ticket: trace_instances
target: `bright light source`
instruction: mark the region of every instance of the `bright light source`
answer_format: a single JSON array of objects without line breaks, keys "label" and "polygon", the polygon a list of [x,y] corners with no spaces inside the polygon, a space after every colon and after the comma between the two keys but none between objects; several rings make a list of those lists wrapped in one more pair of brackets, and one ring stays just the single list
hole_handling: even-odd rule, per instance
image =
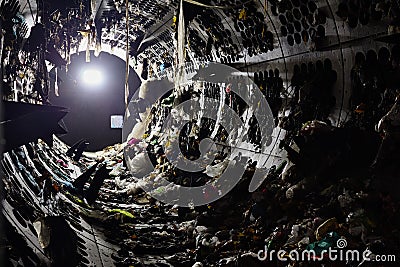
[{"label": "bright light source", "polygon": [[87,84],[94,85],[98,85],[102,83],[103,79],[101,72],[97,70],[92,69],[88,69],[83,72],[83,81]]}]

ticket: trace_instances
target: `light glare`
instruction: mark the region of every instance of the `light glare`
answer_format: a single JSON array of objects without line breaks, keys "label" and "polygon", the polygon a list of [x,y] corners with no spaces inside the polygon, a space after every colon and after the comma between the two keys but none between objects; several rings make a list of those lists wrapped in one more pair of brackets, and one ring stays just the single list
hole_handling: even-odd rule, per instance
[{"label": "light glare", "polygon": [[90,70],[85,70],[83,74],[83,80],[86,84],[95,85],[99,85],[102,81],[103,80],[102,77],[101,72],[97,70],[89,69]]}]

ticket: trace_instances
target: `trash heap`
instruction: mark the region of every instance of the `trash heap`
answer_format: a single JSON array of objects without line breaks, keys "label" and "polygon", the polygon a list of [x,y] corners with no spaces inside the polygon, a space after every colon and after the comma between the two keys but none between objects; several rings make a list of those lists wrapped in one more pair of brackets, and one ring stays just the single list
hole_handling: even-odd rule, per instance
[{"label": "trash heap", "polygon": [[[361,254],[367,249],[372,252],[368,255],[372,260],[375,255],[396,255],[399,250],[398,213],[399,201],[396,180],[382,177],[372,169],[363,167],[365,155],[360,154],[343,160],[339,151],[345,154],[358,153],[356,140],[370,140],[360,132],[342,132],[343,129],[327,128],[313,121],[302,130],[312,130],[299,153],[314,146],[315,150],[308,162],[286,162],[271,168],[268,175],[260,187],[253,193],[247,192],[256,165],[249,159],[244,176],[233,190],[221,199],[206,206],[188,208],[166,205],[157,201],[140,189],[140,180],[132,176],[123,163],[123,145],[116,145],[90,157],[84,155],[79,163],[70,161],[63,153],[61,143],[52,149],[42,142],[29,149],[35,151],[30,158],[20,150],[11,153],[11,158],[18,163],[24,178],[40,199],[57,215],[66,217],[72,226],[78,227],[71,218],[78,215],[90,225],[102,231],[107,241],[118,247],[111,256],[116,266],[323,266],[389,266],[361,260],[334,261],[323,259],[322,250],[337,249],[338,240],[345,240],[347,245],[344,249],[358,250]],[[71,176],[79,176],[78,165],[83,174],[99,157],[109,170],[95,202],[89,205],[85,199],[71,193],[68,183],[73,183]],[[315,251],[315,257],[305,261],[292,261],[288,252]],[[264,252],[284,250],[288,253],[281,256],[288,261],[279,260],[276,254],[263,260]],[[325,147],[312,143],[323,140],[328,134],[330,142],[338,142]],[[322,167],[306,171],[303,165],[315,162]],[[35,220],[47,214],[35,212],[28,216]],[[36,171],[23,171],[28,162],[32,162],[31,168],[35,167]],[[51,173],[39,168],[43,163],[50,167]],[[178,177],[183,183],[189,179],[181,172]],[[9,193],[14,185],[7,182],[5,188]],[[51,177],[51,186],[45,186],[46,177]],[[164,156],[161,151],[157,156],[158,161]],[[140,143],[133,142],[131,146],[140,146]],[[377,151],[371,151],[372,156]]]},{"label": "trash heap", "polygon": [[[6,203],[14,207],[14,218],[32,230],[31,239],[54,266],[75,266],[76,262],[67,260],[75,259],[81,264],[111,266],[377,266],[388,266],[391,262],[381,265],[373,260],[383,255],[392,262],[398,258],[399,244],[399,203],[397,167],[389,157],[396,158],[397,135],[393,126],[397,122],[398,100],[378,125],[384,139],[378,133],[349,126],[337,128],[320,121],[308,121],[290,140],[284,139],[278,146],[287,153],[287,159],[271,167],[261,183],[253,193],[248,191],[258,163],[247,155],[236,155],[235,163],[245,165],[245,172],[238,184],[227,194],[208,205],[183,207],[165,204],[155,199],[142,189],[148,183],[165,177],[172,184],[164,190],[175,190],[176,186],[196,187],[220,179],[231,159],[228,157],[229,149],[215,150],[214,161],[201,172],[190,172],[177,169],[166,158],[165,144],[156,130],[171,106],[172,98],[167,95],[159,109],[152,109],[152,122],[141,139],[131,138],[125,143],[109,147],[98,153],[84,153],[79,160],[67,156],[68,147],[56,139],[54,147],[50,148],[43,142],[29,144],[6,154],[2,163],[5,171],[4,182]],[[178,137],[185,153],[195,159],[199,149],[198,142],[203,136],[208,136],[213,123],[203,119],[199,124],[192,122],[184,129],[185,135]],[[9,253],[17,260],[25,250],[18,251],[22,241],[16,240],[12,231],[5,236],[12,245]],[[227,133],[220,127],[215,136],[221,142],[225,141]],[[98,253],[88,256],[87,242],[91,242]],[[326,255],[328,250],[335,250],[336,261]],[[256,134],[251,145],[256,148],[260,140]],[[135,158],[126,157],[127,151],[134,151]],[[141,158],[145,153],[150,158],[151,164]],[[69,242],[68,251],[58,244]],[[347,255],[348,250],[359,255]],[[59,231],[70,234],[59,236]],[[306,258],[295,258],[306,253]],[[70,257],[75,251],[79,256]]]},{"label": "trash heap", "polygon": [[[248,187],[255,169],[255,164],[249,160],[245,174],[237,186],[224,197],[206,206],[188,208],[166,205],[155,200],[140,189],[140,181],[131,176],[118,157],[110,159],[114,168],[103,186],[102,191],[94,209],[96,213],[108,208],[108,216],[88,218],[91,223],[100,224],[105,230],[105,234],[110,240],[117,241],[121,248],[115,256],[116,261],[123,266],[323,266],[381,266],[376,263],[362,258],[362,253],[367,250],[368,259],[374,259],[374,255],[396,255],[399,247],[399,237],[398,228],[399,216],[396,211],[398,207],[397,187],[388,187],[384,178],[376,174],[373,169],[365,168],[365,155],[354,155],[353,162],[344,162],[352,159],[342,159],[340,153],[359,153],[356,140],[374,140],[374,136],[362,136],[362,132],[330,128],[325,131],[321,130],[321,124],[312,122],[302,129],[314,132],[307,137],[320,141],[328,135],[330,142],[341,143],[341,146],[331,145],[327,147],[318,146],[309,140],[303,144],[302,150],[306,148],[325,149],[318,154],[316,150],[309,161],[318,163],[320,167],[305,172],[302,165],[306,162],[285,162],[278,166],[272,167],[262,185],[253,193],[248,193]],[[323,251],[328,249],[359,250],[360,258],[331,261]],[[311,258],[304,260],[291,260],[295,250],[301,255],[304,251],[312,252]],[[176,179],[180,181],[190,181],[191,177],[181,172]],[[265,257],[266,252],[277,251],[271,256]],[[286,251],[280,257],[275,253],[280,250]],[[158,161],[164,157],[163,153],[158,153]],[[114,210],[108,206],[114,203]],[[159,165],[155,169],[166,167]],[[377,151],[371,151],[372,156]],[[317,158],[324,154],[324,158]]]},{"label": "trash heap", "polygon": [[[34,243],[37,251],[54,266],[76,266],[78,260],[82,266],[335,266],[388,266],[397,259],[400,245],[399,222],[399,187],[397,163],[399,98],[395,99],[392,107],[379,123],[378,132],[355,127],[350,124],[340,128],[316,120],[303,123],[298,131],[294,131],[278,145],[288,157],[271,167],[254,193],[248,191],[258,165],[254,157],[242,154],[234,155],[234,159],[229,157],[230,147],[222,144],[229,134],[221,127],[215,128],[216,123],[208,120],[193,120],[184,127],[180,136],[175,136],[184,154],[192,160],[199,156],[200,142],[203,138],[212,135],[220,146],[214,153],[212,163],[199,172],[182,171],[167,160],[168,143],[159,132],[176,99],[167,94],[151,111],[150,121],[141,138],[132,137],[125,143],[108,147],[99,153],[83,153],[82,157],[67,156],[69,148],[56,139],[54,147],[50,148],[43,142],[33,143],[5,154],[2,162],[5,172],[3,179],[7,218],[16,218],[8,223],[12,226],[18,221],[30,230],[29,240]],[[219,180],[231,161],[245,166],[244,175],[231,191],[217,200],[206,205],[184,207],[162,203],[143,190],[146,184],[166,178],[171,184],[163,190],[174,191],[177,186],[196,187]],[[260,145],[263,139],[256,123],[251,123],[252,113],[245,109],[243,103],[235,103],[235,97],[227,87],[210,83],[205,85],[206,93],[229,105],[246,119],[245,134],[249,136],[249,147],[255,154],[264,152]],[[14,232],[10,230],[5,237],[11,245],[9,251],[15,263],[29,249],[18,250],[24,242],[14,237]],[[185,90],[181,96],[182,100],[195,97],[195,90]],[[68,250],[58,245],[68,241]],[[386,262],[374,261],[385,256]],[[86,247],[89,243],[93,245],[90,250]],[[326,251],[334,251],[332,256]]]}]

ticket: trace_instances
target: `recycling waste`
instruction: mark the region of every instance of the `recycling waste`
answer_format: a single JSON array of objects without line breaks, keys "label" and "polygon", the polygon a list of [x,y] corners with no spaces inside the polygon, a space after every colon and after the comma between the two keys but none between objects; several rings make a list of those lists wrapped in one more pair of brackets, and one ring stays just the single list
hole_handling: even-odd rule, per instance
[{"label": "recycling waste", "polygon": [[[339,128],[322,121],[307,121],[298,126],[298,130],[275,142],[275,147],[283,156],[275,159],[257,186],[252,186],[253,176],[261,166],[254,155],[264,153],[261,143],[268,140],[261,135],[253,114],[247,110],[241,113],[247,123],[234,134],[248,135],[248,147],[253,153],[240,152],[231,158],[229,146],[220,145],[229,139],[226,131],[208,119],[192,120],[183,127],[181,136],[169,136],[178,141],[184,155],[193,160],[200,156],[201,145],[199,140],[212,135],[217,141],[218,149],[209,151],[205,158],[211,161],[200,171],[190,172],[178,168],[168,160],[175,151],[170,149],[172,141],[159,134],[163,123],[169,113],[175,116],[170,103],[176,101],[168,94],[159,104],[145,111],[151,117],[139,122],[141,135],[132,136],[124,143],[108,147],[96,153],[82,152],[86,142],[82,141],[72,149],[55,137],[53,147],[40,140],[3,154],[2,164],[3,200],[3,219],[6,231],[2,239],[9,265],[40,266],[263,266],[396,266],[400,250],[399,173],[398,164],[393,164],[388,155],[393,154],[392,145],[397,145],[398,139],[395,116],[398,103],[382,119],[377,132],[364,130],[350,125]],[[207,204],[185,206],[163,202],[154,196],[177,191],[177,187],[198,187],[217,182],[222,177],[231,164],[244,166],[243,175],[229,192],[222,193],[217,186],[206,186],[201,196]],[[205,85],[206,89],[220,90],[217,101],[233,103],[225,94],[234,94],[229,90],[211,83]],[[148,184],[156,184],[165,179],[169,184],[150,193],[145,190]],[[182,98],[192,97],[197,93],[189,90],[183,92]],[[233,102],[235,110],[244,110],[240,103]],[[340,257],[333,258],[327,252],[335,251]],[[215,195],[221,196],[214,201],[208,201]],[[309,255],[305,258],[294,257],[303,254]],[[387,261],[379,263],[384,256]]]},{"label": "recycling waste", "polygon": [[[4,155],[2,162],[3,172],[3,215],[7,230],[2,242],[8,242],[7,255],[11,264],[20,264],[24,266],[249,266],[391,266],[387,262],[381,265],[365,259],[349,259],[341,261],[333,261],[321,254],[328,249],[370,251],[369,258],[382,254],[397,255],[399,250],[398,211],[399,197],[390,191],[380,191],[378,185],[385,182],[370,173],[356,168],[353,172],[340,170],[341,161],[331,167],[331,175],[323,176],[316,172],[306,176],[298,173],[301,168],[287,161],[271,168],[266,178],[258,189],[251,193],[247,190],[256,165],[249,158],[243,157],[247,162],[245,175],[231,192],[215,202],[199,207],[183,207],[167,205],[150,197],[140,186],[144,181],[133,176],[123,163],[124,145],[115,145],[88,157],[84,154],[79,162],[66,156],[67,146],[56,138],[53,149],[41,141],[24,146]],[[199,177],[178,173],[159,160],[157,168],[164,168],[164,172],[152,173],[153,177],[167,173],[183,184],[201,183],[219,176],[224,166],[224,161],[210,167]],[[313,251],[316,255],[304,261],[291,258],[290,251]],[[259,252],[285,250],[286,254],[261,257]],[[338,248],[338,240],[346,240],[347,247]],[[130,142],[129,146],[142,146],[141,142]],[[164,155],[161,150],[156,153],[159,158]]]}]

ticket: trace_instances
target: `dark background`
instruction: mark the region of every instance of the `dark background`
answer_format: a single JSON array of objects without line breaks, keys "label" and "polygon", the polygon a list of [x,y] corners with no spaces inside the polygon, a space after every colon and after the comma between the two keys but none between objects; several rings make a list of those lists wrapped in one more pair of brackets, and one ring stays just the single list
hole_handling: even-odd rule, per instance
[{"label": "dark background", "polygon": [[[68,132],[67,134],[59,137],[69,146],[82,139],[86,139],[90,144],[87,150],[92,151],[102,150],[104,147],[122,142],[122,129],[111,129],[111,115],[125,115],[124,93],[125,75],[125,62],[121,59],[115,56],[103,52],[97,57],[94,56],[92,51],[90,64],[85,62],[85,51],[71,56],[71,63],[68,67],[68,74],[66,74],[65,67],[62,69],[58,68],[59,90],[59,97],[55,96],[54,89],[54,79],[50,91],[50,101],[52,105],[60,106],[68,108],[69,112],[63,120],[64,126]],[[82,74],[87,68],[99,70],[103,76],[103,82],[98,85],[89,85],[83,82]],[[140,79],[131,67],[129,79],[130,92],[131,97],[140,85]],[[54,68],[49,75],[55,77]]]}]

